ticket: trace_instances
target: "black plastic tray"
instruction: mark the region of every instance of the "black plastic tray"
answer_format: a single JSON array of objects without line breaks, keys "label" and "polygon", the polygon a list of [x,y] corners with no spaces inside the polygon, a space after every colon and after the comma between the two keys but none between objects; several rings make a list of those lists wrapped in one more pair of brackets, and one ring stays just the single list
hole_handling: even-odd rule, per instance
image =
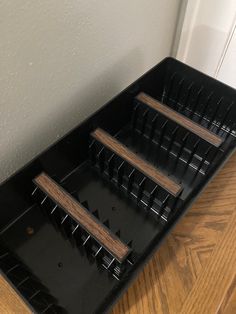
[{"label": "black plastic tray", "polygon": [[[7,277],[36,311],[40,313],[103,313],[109,310],[114,303],[141,269],[171,229],[234,150],[236,145],[235,133],[236,125],[236,91],[225,85],[171,58],[166,58],[62,139],[48,149],[11,177],[0,186],[0,267]],[[44,214],[43,207],[37,204],[31,194],[34,189],[32,180],[43,171],[47,173],[93,213],[126,243],[132,248],[131,263],[126,267],[122,276],[118,279],[98,261],[91,256],[89,248],[73,246],[70,241],[57,230]],[[122,172],[118,173],[120,158],[116,160],[116,177],[112,178],[107,170],[109,165],[109,152],[101,153],[102,147],[91,139],[90,133],[98,127],[104,129],[140,156],[150,162],[183,187],[181,195],[176,199],[167,199],[164,190],[150,202],[150,196],[153,187],[151,183],[142,186],[143,175],[138,172],[132,180],[134,194],[129,191],[132,167],[125,165]],[[160,115],[155,121],[155,112],[138,102],[135,98],[139,92],[144,92],[220,136],[224,141],[218,149],[181,127],[176,129],[176,125]],[[117,177],[121,176],[122,183],[117,182]]]}]

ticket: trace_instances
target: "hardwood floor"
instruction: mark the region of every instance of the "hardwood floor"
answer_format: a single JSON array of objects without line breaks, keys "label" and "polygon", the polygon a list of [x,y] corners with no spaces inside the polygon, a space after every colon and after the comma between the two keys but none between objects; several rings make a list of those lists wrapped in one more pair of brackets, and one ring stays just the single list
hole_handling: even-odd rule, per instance
[{"label": "hardwood floor", "polygon": [[235,210],[219,242],[214,249],[209,261],[207,265],[204,269],[201,275],[197,278],[196,282],[187,297],[181,310],[181,314],[198,313],[217,313],[219,307],[222,303],[234,281],[236,261],[236,220],[236,212]]},{"label": "hardwood floor", "polygon": [[[236,242],[232,240],[230,249],[225,254],[221,242],[224,237],[227,237],[227,228],[230,228],[230,221],[235,221],[236,201],[236,154],[234,154],[224,167],[209,185],[198,200],[167,238],[157,253],[147,265],[144,270],[139,276],[120,301],[114,308],[112,314],[119,314],[121,313],[134,314],[138,313],[143,314],[153,313],[174,314],[180,313],[182,308],[183,313],[192,313],[209,314],[222,313],[232,314],[236,313],[236,280],[231,280],[235,278],[236,270],[236,266],[231,266],[229,280],[222,285],[220,280],[203,293],[201,295],[202,298],[211,293],[211,289],[215,289],[220,297],[216,300],[219,304],[215,305],[207,312],[202,308],[203,312],[183,312],[188,304],[194,304],[194,299],[189,300],[198,287],[202,288],[199,284],[205,279],[207,282],[210,278],[206,277],[206,271],[217,271],[217,266],[214,262],[214,258],[222,259],[219,270],[225,272],[227,269],[229,254],[231,252],[236,251]],[[208,303],[212,302],[211,296],[208,296]],[[231,223],[231,230],[236,227]],[[231,232],[231,236],[235,234]]]}]

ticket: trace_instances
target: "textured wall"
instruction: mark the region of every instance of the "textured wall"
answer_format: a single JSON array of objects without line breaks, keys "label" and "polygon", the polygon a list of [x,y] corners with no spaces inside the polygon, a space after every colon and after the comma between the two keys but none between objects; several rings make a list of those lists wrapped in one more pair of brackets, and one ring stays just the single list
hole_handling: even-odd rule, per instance
[{"label": "textured wall", "polygon": [[57,139],[63,135],[74,126],[164,57],[170,54],[171,47],[179,4],[179,0],[131,0],[127,1],[123,0],[91,0],[87,1],[77,0],[43,0],[39,1],[25,0],[18,1],[8,0],[1,0],[0,5],[0,134],[0,162],[1,168],[0,181],[8,176]]}]

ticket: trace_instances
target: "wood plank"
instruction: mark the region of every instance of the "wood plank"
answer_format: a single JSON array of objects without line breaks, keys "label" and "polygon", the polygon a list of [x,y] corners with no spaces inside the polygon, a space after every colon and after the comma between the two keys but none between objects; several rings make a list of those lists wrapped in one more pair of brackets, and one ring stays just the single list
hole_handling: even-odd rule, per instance
[{"label": "wood plank", "polygon": [[98,128],[93,132],[91,133],[92,137],[100,142],[109,149],[125,160],[152,180],[159,185],[165,189],[174,196],[178,196],[182,189],[182,187],[169,178],[149,163],[144,160],[131,151],[129,149],[106,132],[99,128]]},{"label": "wood plank", "polygon": [[221,313],[224,314],[222,313],[226,314],[231,314],[236,313],[236,286],[235,284],[234,289],[226,305],[224,312]]},{"label": "wood plank", "polygon": [[[179,314],[186,299],[197,279],[201,275],[211,258],[215,247],[219,242],[230,220],[235,209],[236,199],[236,153],[228,161],[214,179],[209,184],[200,197],[193,205],[186,215],[181,219],[163,243],[151,260],[137,278],[113,309],[112,314],[147,314]],[[226,300],[227,304],[230,303],[230,309],[227,313],[228,305],[226,308],[226,314],[235,313],[235,311],[229,312],[234,305],[231,301]],[[225,314],[224,310],[218,314]]]},{"label": "wood plank", "polygon": [[236,313],[236,275],[234,279],[234,280],[225,297],[218,311],[217,310],[217,314],[227,314]]},{"label": "wood plank", "polygon": [[20,314],[18,313],[24,314],[28,314],[32,313],[32,312],[25,302],[6,279],[4,277],[0,271],[0,313],[9,314]]},{"label": "wood plank", "polygon": [[136,97],[136,99],[144,103],[155,110],[159,112],[166,117],[171,120],[175,122],[191,132],[195,134],[204,140],[208,142],[216,147],[219,147],[222,143],[223,139],[207,129],[196,123],[190,119],[170,108],[169,107],[162,104],[153,98],[146,94],[142,92]]},{"label": "wood plank", "polygon": [[222,238],[216,246],[209,262],[203,273],[199,276],[195,284],[184,303],[181,312],[182,314],[213,313],[217,313],[218,310],[234,279],[236,272],[236,209],[235,207],[234,212],[224,233],[223,234]]},{"label": "wood plank", "polygon": [[47,195],[67,213],[77,221],[81,226],[83,228],[102,245],[120,262],[121,262],[126,258],[130,251],[130,248],[126,245],[97,219],[90,213],[68,193],[59,185],[45,173],[42,173],[34,179],[34,183]]}]

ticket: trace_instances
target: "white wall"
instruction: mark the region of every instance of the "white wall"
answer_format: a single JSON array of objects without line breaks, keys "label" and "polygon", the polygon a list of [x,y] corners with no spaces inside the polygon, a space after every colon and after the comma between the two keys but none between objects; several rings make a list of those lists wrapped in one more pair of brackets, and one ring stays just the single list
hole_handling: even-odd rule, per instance
[{"label": "white wall", "polygon": [[188,3],[180,41],[177,56],[178,59],[214,77],[217,77],[224,59],[234,25],[236,16],[236,0],[188,0]]},{"label": "white wall", "polygon": [[25,0],[18,1],[10,0],[1,0],[0,5],[0,140],[0,163],[1,167],[0,180],[2,180],[76,125],[83,119],[155,64],[170,53],[179,4],[179,0],[131,0],[127,1],[123,0],[84,1],[80,0],[43,0],[39,1]]}]

